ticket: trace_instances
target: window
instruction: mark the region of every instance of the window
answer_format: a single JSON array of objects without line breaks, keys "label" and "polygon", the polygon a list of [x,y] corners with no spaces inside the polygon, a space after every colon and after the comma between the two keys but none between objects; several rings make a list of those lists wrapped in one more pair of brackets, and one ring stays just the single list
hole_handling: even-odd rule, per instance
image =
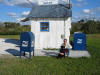
[{"label": "window", "polygon": [[40,31],[44,31],[49,32],[49,22],[40,22]]}]

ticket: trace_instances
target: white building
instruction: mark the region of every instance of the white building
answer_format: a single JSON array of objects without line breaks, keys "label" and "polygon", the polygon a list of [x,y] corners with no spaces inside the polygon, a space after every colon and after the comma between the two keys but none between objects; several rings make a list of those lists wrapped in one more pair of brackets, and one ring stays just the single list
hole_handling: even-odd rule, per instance
[{"label": "white building", "polygon": [[[71,24],[72,10],[69,4],[63,4],[65,5],[53,3],[53,5],[46,5],[41,2],[40,1],[40,5],[32,8],[31,12],[30,13],[26,19],[26,20],[23,21],[30,20],[31,24],[31,30],[35,35],[35,47],[36,49],[51,48],[60,48],[61,44],[62,44],[63,40],[61,37],[67,38],[69,44],[69,40],[70,34]],[[55,2],[57,2],[56,0]]]}]

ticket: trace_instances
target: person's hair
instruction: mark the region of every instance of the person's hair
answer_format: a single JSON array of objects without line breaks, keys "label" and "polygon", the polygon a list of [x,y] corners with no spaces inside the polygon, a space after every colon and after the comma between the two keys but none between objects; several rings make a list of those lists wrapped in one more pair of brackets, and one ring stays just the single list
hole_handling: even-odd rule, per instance
[{"label": "person's hair", "polygon": [[68,39],[63,39],[66,40]]},{"label": "person's hair", "polygon": [[67,42],[67,39],[64,39],[64,42]]}]

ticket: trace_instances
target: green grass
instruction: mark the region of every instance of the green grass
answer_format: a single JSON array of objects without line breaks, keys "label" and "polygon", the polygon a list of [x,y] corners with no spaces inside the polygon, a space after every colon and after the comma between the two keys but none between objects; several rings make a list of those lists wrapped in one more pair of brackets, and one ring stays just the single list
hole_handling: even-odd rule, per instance
[{"label": "green grass", "polygon": [[20,39],[20,35],[0,35],[0,38],[4,38],[15,39],[19,40]]},{"label": "green grass", "polygon": [[90,58],[67,58],[67,57],[64,59],[57,59],[54,57],[33,57],[32,60],[27,59],[11,58],[0,58],[0,75],[100,75],[100,39],[99,37],[100,35],[88,35],[87,38],[87,45],[88,45],[87,49],[90,53],[93,56]]}]

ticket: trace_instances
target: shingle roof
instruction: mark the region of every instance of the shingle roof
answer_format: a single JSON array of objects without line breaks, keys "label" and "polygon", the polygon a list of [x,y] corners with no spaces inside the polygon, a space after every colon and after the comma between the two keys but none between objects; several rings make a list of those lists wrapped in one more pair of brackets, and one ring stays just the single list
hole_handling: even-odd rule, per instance
[{"label": "shingle roof", "polygon": [[70,6],[68,5],[64,5],[58,4],[60,5],[44,5],[33,7],[29,15],[28,14],[28,18],[58,18],[71,17],[72,15],[72,9],[68,7]]}]

